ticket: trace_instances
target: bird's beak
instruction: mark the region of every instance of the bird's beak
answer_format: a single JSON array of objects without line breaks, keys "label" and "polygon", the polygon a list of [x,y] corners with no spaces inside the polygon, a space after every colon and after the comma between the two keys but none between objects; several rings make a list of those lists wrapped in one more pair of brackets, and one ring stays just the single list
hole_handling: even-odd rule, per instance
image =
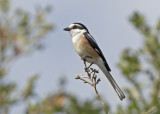
[{"label": "bird's beak", "polygon": [[62,29],[65,31],[70,31],[71,30],[68,26],[67,28]]}]

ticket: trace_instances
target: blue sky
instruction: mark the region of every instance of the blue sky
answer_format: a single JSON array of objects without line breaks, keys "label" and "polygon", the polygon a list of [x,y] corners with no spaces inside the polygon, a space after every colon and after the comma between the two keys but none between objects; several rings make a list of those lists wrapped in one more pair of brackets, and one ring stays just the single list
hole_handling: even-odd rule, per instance
[{"label": "blue sky", "polygon": [[[46,96],[47,94],[55,92],[57,89],[58,79],[63,75],[65,75],[68,83],[65,89],[70,92],[75,94],[81,99],[92,99],[95,95],[93,89],[87,85],[84,84],[80,81],[73,78],[78,74],[84,74],[83,63],[78,55],[74,51],[69,33],[63,31],[63,28],[74,22],[80,22],[86,25],[92,35],[96,40],[104,54],[112,70],[112,74],[115,79],[121,88],[128,86],[130,86],[126,81],[123,76],[120,72],[117,66],[118,61],[121,53],[123,49],[128,48],[136,49],[142,45],[142,37],[133,27],[128,20],[129,16],[131,16],[134,11],[138,11],[143,14],[147,17],[148,23],[154,25],[160,14],[159,0],[133,0],[135,1],[127,0],[112,0],[99,0],[101,1],[85,0],[12,0],[13,9],[17,8],[21,8],[34,14],[34,10],[37,5],[44,7],[48,5],[53,6],[53,12],[50,14],[49,19],[55,26],[55,30],[47,35],[46,39],[44,42],[46,45],[46,49],[27,56],[23,56],[14,62],[10,70],[9,76],[9,80],[13,80],[17,82],[20,89],[24,87],[28,78],[33,75],[38,73],[41,76],[37,82],[36,91],[40,96],[42,98]],[[119,104],[123,105],[127,103],[127,99],[121,102],[110,84],[103,74],[101,72],[99,75],[102,80],[98,86],[98,91],[103,97],[103,99],[108,100],[112,106]]]}]

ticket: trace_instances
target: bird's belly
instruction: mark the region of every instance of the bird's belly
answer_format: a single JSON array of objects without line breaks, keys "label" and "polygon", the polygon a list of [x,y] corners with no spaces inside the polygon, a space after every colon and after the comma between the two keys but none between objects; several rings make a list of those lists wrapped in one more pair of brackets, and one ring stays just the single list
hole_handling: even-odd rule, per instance
[{"label": "bird's belly", "polygon": [[95,63],[99,57],[99,56],[95,51],[90,45],[86,39],[81,37],[74,37],[72,40],[74,47],[74,48],[80,57],[83,59],[85,58],[86,61],[90,63]]},{"label": "bird's belly", "polygon": [[85,49],[82,47],[77,46],[80,48],[75,48],[76,51],[81,58],[86,60],[87,62],[91,63],[95,63],[96,61],[96,59],[92,57],[89,53],[87,53],[86,49]]}]

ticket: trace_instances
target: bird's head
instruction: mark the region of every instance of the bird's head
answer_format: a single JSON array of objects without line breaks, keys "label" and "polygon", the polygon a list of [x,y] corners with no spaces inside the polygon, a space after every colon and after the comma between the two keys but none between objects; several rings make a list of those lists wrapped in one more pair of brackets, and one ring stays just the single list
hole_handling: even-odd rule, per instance
[{"label": "bird's head", "polygon": [[72,37],[79,33],[83,33],[88,32],[89,33],[88,29],[82,24],[80,23],[74,23],[70,25],[69,26],[69,27],[63,29],[63,30],[68,31],[69,31]]}]

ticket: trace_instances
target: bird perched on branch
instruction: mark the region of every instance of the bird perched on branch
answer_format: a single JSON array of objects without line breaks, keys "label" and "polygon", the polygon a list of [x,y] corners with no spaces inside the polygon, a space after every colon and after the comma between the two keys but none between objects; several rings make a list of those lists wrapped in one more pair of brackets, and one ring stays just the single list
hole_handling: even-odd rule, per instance
[{"label": "bird perched on branch", "polygon": [[126,97],[125,96],[124,94],[117,84],[110,73],[111,70],[103,54],[95,40],[91,35],[88,30],[83,24],[79,23],[73,23],[68,27],[63,30],[68,31],[69,31],[71,35],[72,39],[72,41],[74,48],[78,54],[81,58],[83,60],[89,63],[91,63],[89,67],[93,64],[95,64],[100,68],[107,78],[111,84],[118,95],[121,101],[122,100]]}]

